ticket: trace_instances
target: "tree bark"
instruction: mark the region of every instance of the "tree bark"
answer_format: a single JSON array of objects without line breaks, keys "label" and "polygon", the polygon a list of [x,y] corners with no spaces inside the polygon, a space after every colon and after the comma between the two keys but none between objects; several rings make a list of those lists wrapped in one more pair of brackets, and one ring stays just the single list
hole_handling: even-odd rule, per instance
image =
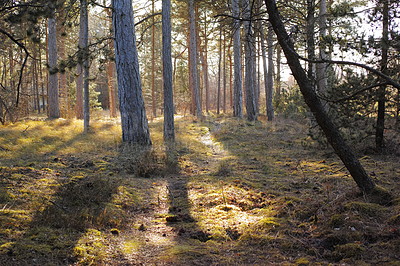
[{"label": "tree bark", "polygon": [[[151,41],[152,39],[151,48],[151,88],[152,108],[152,116],[155,117],[157,116],[156,96],[155,79],[155,30],[156,30],[155,25],[155,18],[153,15],[152,20],[152,34]],[[155,0],[152,0],[152,14],[156,13],[155,12]]]},{"label": "tree bark", "polygon": [[[315,19],[314,15],[315,9],[315,0],[307,0],[307,10],[306,27],[306,31],[307,53],[307,57],[314,61],[315,57],[315,40],[314,42],[315,36],[314,31],[315,23]],[[307,76],[313,83],[315,86],[315,64],[312,62],[308,62]]]},{"label": "tree bark", "polygon": [[268,71],[266,81],[266,91],[267,117],[268,121],[272,121],[274,119],[273,98],[273,85],[274,87],[273,74],[274,69],[273,60],[273,30],[271,26],[271,24],[269,28],[268,26],[267,46],[268,52]]},{"label": "tree bark", "polygon": [[191,64],[191,73],[190,73],[193,85],[192,89],[194,98],[195,106],[195,114],[197,118],[202,119],[202,110],[200,92],[198,76],[197,63],[198,55],[197,50],[197,46],[195,12],[195,0],[189,0],[188,6],[189,10],[189,23],[190,31],[189,48],[190,46],[189,53],[189,60]]},{"label": "tree bark", "polygon": [[[241,44],[241,38],[240,34],[241,30],[240,29],[241,27],[239,19],[234,19],[233,28],[234,32],[233,37],[234,71],[233,99],[233,113],[235,117],[243,118],[243,108],[242,104],[243,100],[242,83],[242,67]],[[240,13],[239,6],[239,0],[232,0],[232,15],[234,18],[238,18]]]},{"label": "tree bark", "polygon": [[88,24],[88,4],[87,0],[81,0],[80,15],[80,32],[79,49],[81,53],[82,66],[83,72],[83,98],[84,106],[83,104],[84,126],[84,131],[86,134],[89,130],[90,124],[90,108],[89,85],[89,58],[88,41],[89,37]]},{"label": "tree bark", "polygon": [[326,136],[328,141],[331,145],[346,167],[357,184],[361,191],[368,193],[373,191],[375,187],[375,183],[373,181],[368,175],[363,167],[351,149],[347,144],[341,135],[338,129],[327,114],[315,92],[311,81],[302,67],[299,60],[298,54],[295,52],[293,43],[290,39],[282,22],[274,0],[265,0],[269,16],[269,19],[277,36],[279,42],[286,57],[287,61],[304,97],[306,103],[312,112],[318,124],[322,129]]},{"label": "tree bark", "polygon": [[[59,74],[59,92],[60,112],[60,116],[67,118],[69,117],[69,99],[68,95],[67,76],[65,71],[61,71]],[[65,11],[63,7],[58,9],[57,24],[57,32],[58,36],[57,41],[59,58],[63,61],[67,60],[66,49],[66,38],[62,35],[64,35],[65,28],[64,24],[62,20],[64,19],[65,15]]]},{"label": "tree bark", "polygon": [[217,93],[217,114],[220,114],[221,92],[221,73],[222,55],[222,26],[220,26],[219,38],[218,59],[218,68]]},{"label": "tree bark", "polygon": [[120,107],[122,130],[122,139],[124,143],[146,145],[151,145],[151,141],[142,93],[142,87],[139,69],[138,54],[137,50],[134,23],[134,19],[132,7],[132,0],[112,0],[113,10],[113,28],[115,40],[115,51],[118,86]]},{"label": "tree bark", "polygon": [[[319,17],[320,38],[319,47],[319,59],[323,60],[327,59],[325,39],[327,35],[327,5],[326,0],[320,0]],[[320,63],[316,65],[317,86],[319,93],[326,96],[328,86],[327,71],[327,63]]]},{"label": "tree bark", "polygon": [[280,45],[277,45],[276,52],[276,83],[275,81],[276,87],[276,95],[278,98],[279,100],[281,93],[281,55],[282,53]]},{"label": "tree bark", "polygon": [[210,106],[210,91],[209,87],[208,58],[208,44],[207,25],[207,19],[205,19],[204,26],[204,47],[202,50],[202,56],[201,54],[202,60],[203,78],[204,82],[205,94],[205,103],[206,113],[210,112],[209,111]]},{"label": "tree bark", "polygon": [[223,100],[222,105],[223,113],[226,113],[226,102],[227,96],[226,71],[226,37],[224,33],[223,44],[223,51],[222,70],[222,75],[223,93]]},{"label": "tree bark", "polygon": [[[110,117],[113,118],[117,117],[117,107],[116,98],[115,83],[115,79],[114,75],[115,71],[115,61],[110,59],[109,59],[107,63],[107,83],[108,87],[109,103]],[[114,42],[110,41],[108,46],[110,51],[114,51]],[[107,8],[107,13],[110,19],[111,19],[112,15],[112,12],[110,7],[108,10]],[[110,31],[112,34],[112,23],[110,23]]]},{"label": "tree bark", "polygon": [[[386,86],[384,85],[379,87],[378,92],[378,106],[376,126],[376,132],[375,137],[376,149],[381,152],[384,148],[385,145],[384,140],[385,118],[386,92]],[[381,41],[382,51],[382,56],[380,64],[380,69],[382,73],[387,74],[388,54],[389,38],[389,9],[388,0],[380,0],[379,2],[382,6],[382,37]]]},{"label": "tree bark", "polygon": [[255,56],[255,43],[251,20],[251,4],[249,0],[245,0],[244,3],[244,15],[246,19],[244,23],[245,33],[245,79],[246,101],[246,105],[247,121],[253,121],[257,120],[256,106],[255,99]]},{"label": "tree bark", "polygon": [[52,14],[48,20],[48,63],[49,67],[48,90],[48,115],[50,119],[55,119],[60,117],[59,101],[58,73],[57,60],[57,46],[56,29],[55,8],[52,9]]},{"label": "tree bark", "polygon": [[175,139],[174,120],[174,112],[173,91],[172,68],[171,45],[171,0],[162,0],[162,25],[163,61],[163,71],[164,93],[164,140],[172,143]]}]

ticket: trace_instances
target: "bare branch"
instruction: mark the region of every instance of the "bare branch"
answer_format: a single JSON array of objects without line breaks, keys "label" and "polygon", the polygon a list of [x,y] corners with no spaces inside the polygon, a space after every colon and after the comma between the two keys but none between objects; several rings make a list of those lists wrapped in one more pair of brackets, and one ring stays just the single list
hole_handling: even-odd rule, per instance
[{"label": "bare branch", "polygon": [[140,22],[135,23],[135,26],[137,26],[149,19],[155,16],[163,14],[160,12],[157,13],[155,13],[148,16],[139,21]]},{"label": "bare branch", "polygon": [[400,90],[400,83],[397,82],[393,79],[387,75],[378,70],[371,67],[367,65],[360,63],[350,61],[332,60],[325,59],[323,60],[312,60],[301,56],[295,52],[296,53],[298,58],[305,61],[313,63],[327,63],[341,65],[350,65],[359,67],[364,69],[382,78],[387,81],[387,84],[391,85],[396,88]]},{"label": "bare branch", "polygon": [[22,83],[22,79],[24,68],[25,68],[28,57],[30,57],[30,54],[26,47],[20,42],[16,39],[9,33],[5,31],[2,29],[0,29],[0,33],[4,34],[5,35],[22,49],[23,49],[26,55],[22,64],[20,71],[19,79],[17,87],[16,106],[17,107],[18,107],[20,94],[20,88]]}]

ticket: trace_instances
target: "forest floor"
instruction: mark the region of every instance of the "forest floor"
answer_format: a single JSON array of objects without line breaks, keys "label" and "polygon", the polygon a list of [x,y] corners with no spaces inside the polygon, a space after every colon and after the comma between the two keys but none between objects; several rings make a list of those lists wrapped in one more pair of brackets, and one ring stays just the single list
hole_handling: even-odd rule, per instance
[{"label": "forest floor", "polygon": [[368,198],[360,194],[353,180],[331,149],[321,147],[307,138],[307,124],[299,121],[280,119],[274,122],[259,122],[253,123],[226,117],[207,118],[206,122],[197,122],[191,117],[179,117],[176,121],[177,142],[174,147],[164,147],[162,140],[162,120],[156,120],[150,123],[153,147],[148,150],[120,147],[120,127],[116,120],[93,120],[91,133],[83,135],[81,121],[59,119],[51,121],[29,120],[0,127],[0,265],[400,265],[400,158],[393,155],[361,155],[361,161],[377,184],[389,190],[396,198],[391,206],[383,206],[368,202]]}]

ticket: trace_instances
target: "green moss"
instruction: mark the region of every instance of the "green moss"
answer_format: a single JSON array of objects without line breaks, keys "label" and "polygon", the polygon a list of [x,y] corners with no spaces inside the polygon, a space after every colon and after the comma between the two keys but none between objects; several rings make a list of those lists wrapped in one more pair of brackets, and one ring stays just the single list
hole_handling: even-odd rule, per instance
[{"label": "green moss", "polygon": [[378,217],[382,216],[386,211],[387,213],[387,208],[384,207],[378,204],[373,203],[359,202],[350,202],[345,205],[346,209],[358,211],[361,214],[373,217]]},{"label": "green moss", "polygon": [[143,243],[142,242],[137,240],[138,239],[130,239],[125,241],[124,241],[122,250],[124,254],[128,255],[138,251],[143,245]]},{"label": "green moss", "polygon": [[5,189],[1,187],[0,188],[0,204],[2,204],[6,203],[11,200],[11,197],[8,192],[7,189]]},{"label": "green moss", "polygon": [[375,186],[374,189],[373,189],[367,193],[367,197],[368,201],[374,203],[382,205],[391,205],[393,202],[393,196],[389,191],[384,188],[379,186]]},{"label": "green moss", "polygon": [[335,260],[340,261],[341,259],[348,258],[360,258],[363,253],[365,249],[361,244],[357,243],[346,243],[348,244],[334,246],[336,247],[335,248],[333,254],[332,254]]},{"label": "green moss", "polygon": [[400,214],[396,214],[398,215],[395,215],[389,218],[388,223],[394,225],[399,225],[400,223]]},{"label": "green moss", "polygon": [[88,229],[86,233],[79,239],[77,244],[72,251],[77,258],[79,264],[90,265],[102,264],[106,256],[107,248],[104,242],[104,238],[103,234],[99,231],[94,229]]},{"label": "green moss", "polygon": [[310,264],[310,260],[308,258],[304,257],[297,259],[295,263],[297,264],[295,265],[302,266],[306,266]]},{"label": "green moss", "polygon": [[343,215],[339,214],[336,214],[334,215],[330,218],[329,223],[328,221],[330,227],[335,228],[337,228],[343,226],[345,222],[345,217]]},{"label": "green moss", "polygon": [[272,236],[268,234],[262,234],[255,232],[249,232],[245,231],[245,232],[239,239],[240,243],[243,244],[251,246],[268,246],[273,244],[276,243],[276,237]]}]

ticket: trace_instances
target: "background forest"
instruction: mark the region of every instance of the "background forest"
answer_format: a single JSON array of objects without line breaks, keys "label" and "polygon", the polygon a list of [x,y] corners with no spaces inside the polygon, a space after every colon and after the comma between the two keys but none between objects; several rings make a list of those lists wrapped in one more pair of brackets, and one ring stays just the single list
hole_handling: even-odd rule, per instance
[{"label": "background forest", "polygon": [[45,264],[134,265],[139,264],[182,265],[283,264],[397,265],[399,261],[400,231],[399,195],[400,143],[400,3],[394,0],[352,1],[326,0],[274,1],[270,0],[190,1],[171,0],[93,0],[19,1],[0,1],[0,212],[0,265]]}]

